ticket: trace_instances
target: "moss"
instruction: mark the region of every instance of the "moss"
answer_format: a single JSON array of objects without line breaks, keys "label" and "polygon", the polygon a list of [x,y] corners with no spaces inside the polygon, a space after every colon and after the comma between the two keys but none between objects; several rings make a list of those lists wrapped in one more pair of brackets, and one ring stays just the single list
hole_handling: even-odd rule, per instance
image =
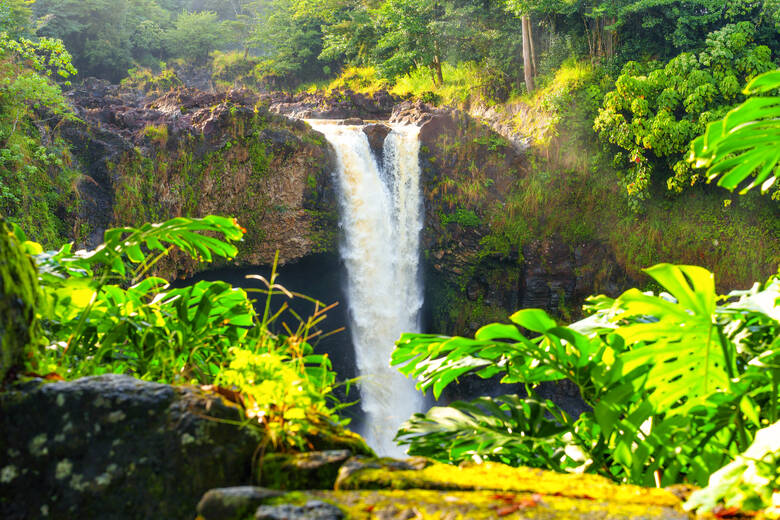
[{"label": "moss", "polygon": [[142,132],[143,136],[148,140],[154,142],[163,148],[167,144],[168,140],[168,129],[167,125],[147,125]]},{"label": "moss", "polygon": [[419,518],[444,520],[491,519],[500,518],[532,520],[582,520],[596,518],[605,518],[617,520],[641,518],[647,520],[681,520],[689,518],[674,505],[615,502],[607,500],[581,499],[543,494],[485,491],[444,491],[415,489],[408,490],[350,491],[311,491],[304,493],[291,493],[266,501],[270,505],[290,504],[301,505],[311,500],[320,500],[337,506],[345,513],[345,517],[353,520],[381,518]]},{"label": "moss", "polygon": [[0,386],[11,370],[23,370],[28,353],[42,342],[42,333],[37,311],[40,301],[37,272],[34,264],[24,247],[20,236],[16,235],[4,219],[0,218],[0,321]]},{"label": "moss", "polygon": [[347,490],[368,489],[412,489],[465,490],[490,490],[506,492],[525,492],[616,503],[641,504],[676,508],[680,503],[679,498],[664,490],[643,488],[629,485],[619,486],[598,475],[562,474],[544,470],[521,467],[516,468],[496,463],[488,463],[457,467],[435,463],[421,470],[397,470],[368,468],[357,471],[341,482],[341,489]]}]

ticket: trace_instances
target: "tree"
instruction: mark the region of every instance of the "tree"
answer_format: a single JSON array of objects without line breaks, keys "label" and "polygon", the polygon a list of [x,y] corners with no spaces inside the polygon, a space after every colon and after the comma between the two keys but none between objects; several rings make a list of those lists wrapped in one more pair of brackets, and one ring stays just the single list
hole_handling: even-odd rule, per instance
[{"label": "tree", "polygon": [[165,33],[166,45],[171,55],[184,58],[191,61],[197,65],[205,64],[208,60],[210,53],[224,44],[226,37],[224,26],[219,22],[217,14],[211,11],[199,12],[189,12],[183,11],[176,19],[174,27]]},{"label": "tree", "polygon": [[440,43],[441,35],[441,24],[444,12],[443,6],[439,0],[386,0],[378,11],[378,21],[384,32],[378,42],[376,52],[380,60],[380,69],[386,77],[393,77],[407,73],[418,67],[429,67],[434,78],[434,84],[443,84],[441,65],[442,60]]},{"label": "tree", "polygon": [[712,33],[707,37],[705,50],[698,54],[682,53],[664,66],[657,62],[646,64],[628,62],[616,82],[614,91],[608,93],[594,122],[594,128],[602,140],[613,145],[617,152],[614,157],[633,208],[639,209],[641,202],[649,197],[654,178],[665,175],[668,190],[678,192],[702,180],[701,175],[692,170],[685,158],[690,141],[703,132],[706,124],[724,115],[734,102],[740,101],[740,86],[758,74],[774,68],[769,48],[754,43],[755,27],[748,22],[739,22]]}]

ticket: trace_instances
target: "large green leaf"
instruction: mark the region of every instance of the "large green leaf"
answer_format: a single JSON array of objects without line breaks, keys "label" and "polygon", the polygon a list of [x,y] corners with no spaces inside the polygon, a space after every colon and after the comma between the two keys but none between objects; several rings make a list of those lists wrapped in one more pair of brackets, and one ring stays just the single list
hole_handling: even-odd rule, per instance
[{"label": "large green leaf", "polygon": [[650,391],[649,400],[656,413],[683,414],[715,392],[721,392],[730,390],[729,369],[734,363],[730,347],[719,332],[715,311],[717,300],[712,273],[700,267],[660,264],[645,271],[670,292],[668,297],[642,293],[634,289],[623,294],[615,303],[624,311],[617,319],[633,320],[615,331],[623,338],[629,350],[619,355],[624,375],[633,374],[638,367],[648,367],[648,372],[635,382]]},{"label": "large green leaf", "polygon": [[468,402],[457,401],[446,407],[434,407],[424,414],[416,414],[402,426],[396,437],[397,443],[409,446],[408,454],[426,456],[445,461],[458,462],[469,460],[492,460],[516,465],[520,464],[560,469],[565,443],[561,436],[569,429],[570,418],[553,403],[529,398],[520,398],[514,395],[504,395],[494,398],[484,397]]},{"label": "large green leaf", "polygon": [[[707,175],[710,180],[718,179],[718,184],[732,191],[750,176],[755,178],[739,193],[743,193],[757,186],[761,186],[761,191],[766,192],[775,184],[780,163],[780,97],[752,97],[728,113],[724,119],[710,123],[704,134],[692,142],[689,160],[697,167],[708,167]],[[780,89],[780,69],[757,76],[748,85],[744,93],[754,95],[767,93]]]}]

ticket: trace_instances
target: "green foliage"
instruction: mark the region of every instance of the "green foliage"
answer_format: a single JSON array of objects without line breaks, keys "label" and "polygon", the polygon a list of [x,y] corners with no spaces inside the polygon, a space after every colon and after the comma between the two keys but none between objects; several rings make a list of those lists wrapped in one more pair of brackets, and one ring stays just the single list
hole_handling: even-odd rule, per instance
[{"label": "green foliage", "polygon": [[[778,386],[780,379],[780,278],[747,291],[732,293],[728,302],[719,306],[712,274],[702,268],[661,264],[646,271],[666,292],[657,295],[631,290],[614,300],[600,295],[590,300],[591,317],[563,328],[542,311],[527,308],[512,315],[510,324],[497,323],[485,326],[471,339],[419,334],[403,334],[391,360],[405,374],[418,378],[421,390],[432,388],[435,396],[467,372],[486,378],[501,374],[503,383],[524,383],[529,395],[525,401],[512,398],[453,405],[455,411],[415,416],[402,428],[397,440],[410,446],[410,454],[421,453],[456,462],[474,457],[534,464],[523,455],[538,449],[555,461],[558,469],[596,472],[617,480],[652,486],[657,471],[664,485],[686,480],[703,485],[711,473],[748,446],[757,429],[778,419]],[[537,383],[562,379],[572,380],[593,410],[574,420],[550,402],[540,401],[533,388]],[[516,438],[532,437],[518,447],[498,437],[508,432],[485,418],[501,409],[500,421],[512,422],[514,413],[525,418],[510,426]],[[450,421],[438,427],[438,416],[457,417],[457,424],[477,423],[481,427],[458,430]],[[558,430],[542,429],[540,405],[562,428]],[[547,432],[545,436],[523,430],[530,425]],[[521,331],[526,330],[538,336],[531,339]]]},{"label": "green foliage", "polygon": [[168,92],[173,89],[183,86],[183,83],[173,69],[164,63],[160,63],[160,72],[155,74],[150,68],[133,68],[128,70],[127,75],[121,82],[121,86],[140,90],[147,94],[162,94]]},{"label": "green foliage", "polygon": [[[165,279],[146,276],[156,263],[175,248],[208,262],[216,257],[229,258],[236,254],[237,248],[213,234],[234,242],[244,235],[236,220],[211,215],[201,219],[176,218],[162,223],[107,230],[104,243],[92,251],[73,251],[70,244],[57,251],[44,252],[38,243],[24,242],[27,252],[34,255],[39,271],[41,298],[35,309],[42,324],[47,347],[38,349],[33,361],[38,371],[59,373],[69,378],[114,372],[162,382],[217,384],[238,395],[249,417],[265,425],[266,441],[281,449],[303,448],[304,438],[319,422],[337,419],[327,404],[336,378],[327,356],[314,355],[309,341],[322,333],[316,328],[329,308],[315,301],[315,313],[293,330],[285,326],[282,335],[271,330],[288,305],[272,312],[271,297],[275,295],[296,296],[277,284],[275,268],[267,287],[264,313],[258,317],[246,292],[223,282],[201,282],[173,289]],[[3,258],[14,258],[3,249]],[[19,240],[25,239],[17,228]]]},{"label": "green foliage", "polygon": [[639,209],[641,202],[648,199],[654,181],[668,172],[674,174],[665,179],[668,189],[679,193],[686,186],[697,183],[701,178],[683,158],[690,141],[703,132],[706,124],[725,113],[733,102],[738,100],[741,84],[759,74],[773,68],[768,47],[754,44],[755,26],[742,21],[708,35],[706,49],[697,56],[689,53],[680,54],[664,66],[656,63],[642,64],[628,62],[616,82],[614,91],[608,93],[593,126],[603,141],[610,143],[618,150],[614,157],[633,208]]},{"label": "green foliage", "polygon": [[255,68],[260,62],[259,58],[251,56],[247,56],[238,52],[226,52],[214,51],[213,55],[212,70],[212,77],[215,83],[219,87],[228,88],[236,86],[246,86],[250,87],[258,85],[253,73]]},{"label": "green foliage", "polygon": [[75,119],[58,85],[53,82],[52,77],[64,79],[75,73],[69,54],[64,48],[62,42],[43,38],[34,41],[26,38],[12,39],[6,32],[0,32],[0,129],[0,213],[49,246],[61,245],[65,234],[64,223],[57,215],[69,215],[74,211],[76,203],[72,186],[76,174],[70,167],[70,154],[67,146],[58,137],[55,124],[61,120]]},{"label": "green foliage", "polygon": [[[691,143],[691,152],[688,160],[695,163],[695,167],[708,167],[707,175],[709,180],[718,179],[718,184],[732,191],[749,176],[755,176],[755,180],[741,190],[742,194],[760,184],[762,192],[766,192],[776,183],[780,152],[777,147],[780,137],[780,96],[756,97],[757,94],[776,92],[780,90],[780,69],[760,75],[750,82],[745,90],[745,94],[754,96],[728,113],[724,119],[709,124],[705,133]],[[775,191],[775,196],[780,196],[780,191]]]},{"label": "green foliage", "polygon": [[707,487],[693,492],[685,505],[685,509],[703,512],[711,512],[720,507],[728,510],[734,508],[740,511],[763,511],[767,518],[776,518],[780,511],[777,494],[780,484],[780,473],[776,470],[780,464],[780,421],[757,432],[754,443],[733,461],[716,472],[711,476]]},{"label": "green foliage", "polygon": [[179,14],[175,21],[172,29],[164,34],[167,48],[171,54],[185,59],[196,65],[204,65],[208,60],[209,54],[224,43],[226,38],[225,28],[219,23],[217,13],[208,11],[200,12],[183,12]]},{"label": "green foliage", "polygon": [[477,214],[471,209],[457,208],[453,213],[440,213],[440,219],[442,226],[446,226],[451,223],[455,223],[461,227],[477,227],[481,224],[481,220]]},{"label": "green foliage", "polygon": [[256,27],[253,40],[262,49],[265,59],[258,65],[255,73],[259,80],[278,87],[291,88],[303,81],[311,81],[324,77],[330,72],[329,61],[321,62],[317,59],[322,51],[322,26],[327,12],[313,9],[299,9],[299,3],[293,0],[269,0]]}]

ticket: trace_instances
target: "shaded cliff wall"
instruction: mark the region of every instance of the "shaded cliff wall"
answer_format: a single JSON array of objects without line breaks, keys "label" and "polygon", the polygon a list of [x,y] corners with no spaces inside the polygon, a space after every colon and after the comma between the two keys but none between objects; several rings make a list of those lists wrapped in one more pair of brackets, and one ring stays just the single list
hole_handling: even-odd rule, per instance
[{"label": "shaded cliff wall", "polygon": [[[79,186],[84,202],[80,220],[88,229],[87,246],[97,245],[107,227],[162,220],[179,216],[197,217],[212,214],[233,215],[247,231],[236,261],[241,265],[270,264],[278,248],[282,264],[313,253],[336,250],[338,216],[330,179],[332,153],[323,137],[301,122],[274,115],[252,95],[246,92],[211,94],[188,90],[178,90],[152,100],[97,81],[70,94],[84,123],[74,125],[66,131],[87,174]],[[169,275],[187,275],[199,268],[191,261],[173,254],[162,266]]]},{"label": "shaded cliff wall", "polygon": [[530,307],[542,308],[564,317],[571,317],[589,294],[601,292],[616,294],[632,284],[609,247],[596,239],[574,240],[554,234],[538,238],[522,228],[499,234],[494,227],[495,219],[512,210],[507,203],[511,194],[522,187],[528,173],[529,154],[522,142],[508,141],[485,124],[458,110],[438,109],[419,103],[405,103],[396,107],[392,120],[421,123],[421,160],[423,168],[426,217],[423,238],[426,269],[426,300],[428,329],[453,334],[469,334],[490,321],[502,320],[519,308]]}]

